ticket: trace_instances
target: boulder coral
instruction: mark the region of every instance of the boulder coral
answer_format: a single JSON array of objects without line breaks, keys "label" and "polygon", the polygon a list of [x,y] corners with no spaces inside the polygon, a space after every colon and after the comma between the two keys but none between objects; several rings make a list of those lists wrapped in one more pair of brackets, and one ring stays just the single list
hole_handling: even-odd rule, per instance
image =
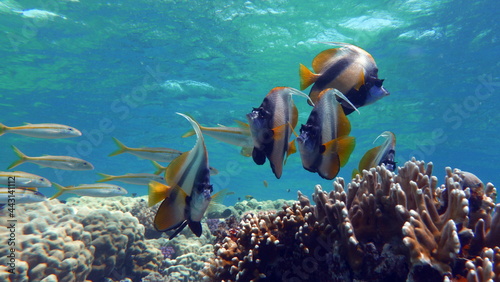
[{"label": "boulder coral", "polygon": [[[135,281],[151,273],[159,270],[162,265],[162,252],[144,240],[144,228],[135,217],[128,213],[61,204],[57,199],[44,202],[17,206],[15,212],[16,226],[15,249],[15,274],[9,273],[9,264],[8,255],[11,251],[7,240],[8,236],[6,228],[0,230],[0,281],[84,281],[89,280],[100,281],[106,278],[118,279],[131,278]],[[7,210],[0,210],[0,224],[7,227]]]},{"label": "boulder coral", "polygon": [[348,184],[340,177],[333,182],[333,191],[327,192],[318,184],[312,196],[315,206],[299,190],[297,202],[276,212],[261,212],[244,215],[237,232],[218,239],[215,248],[216,258],[202,270],[207,280],[220,281],[351,281],[355,280],[386,281],[436,281],[465,279],[469,281],[500,281],[500,204],[495,206],[496,188],[490,183],[485,185],[472,174],[447,168],[444,183],[438,187],[438,178],[432,175],[433,164],[413,160],[398,168],[397,174],[379,166],[362,172]]}]

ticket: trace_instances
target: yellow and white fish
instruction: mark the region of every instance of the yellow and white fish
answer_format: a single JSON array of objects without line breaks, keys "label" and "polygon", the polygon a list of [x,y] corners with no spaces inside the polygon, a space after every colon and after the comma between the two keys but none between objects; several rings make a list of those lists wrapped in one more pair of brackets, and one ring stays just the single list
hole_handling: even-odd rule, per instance
[{"label": "yellow and white fish", "polygon": [[80,131],[75,128],[66,125],[46,123],[40,124],[27,124],[22,126],[10,127],[4,125],[0,123],[0,136],[6,133],[12,133],[31,137],[40,138],[51,139],[64,138],[77,137],[83,135]]},{"label": "yellow and white fish", "polygon": [[197,140],[195,145],[191,150],[184,153],[170,163],[165,173],[165,178],[168,186],[157,182],[153,182],[149,184],[149,205],[152,206],[163,200],[154,219],[154,226],[159,231],[175,230],[175,232],[170,238],[174,237],[188,225],[192,232],[199,237],[202,232],[201,221],[212,198],[211,194],[213,190],[210,180],[210,174],[208,162],[208,156],[201,129],[197,123],[187,115],[176,113],[187,119],[191,124],[196,132]]},{"label": "yellow and white fish", "polygon": [[47,179],[43,177],[33,174],[25,172],[17,171],[12,172],[8,171],[2,171],[0,174],[0,185],[5,186],[10,186],[15,185],[15,187],[51,187],[52,183]]},{"label": "yellow and white fish", "polygon": [[[153,164],[157,170],[153,173],[157,175],[158,175],[165,172],[168,166],[163,166],[156,162],[157,161],[152,161]],[[211,177],[212,176],[216,175],[220,172],[217,169],[211,166],[209,168]]]},{"label": "yellow and white fish", "polygon": [[93,165],[89,162],[82,159],[77,158],[68,156],[54,156],[46,155],[38,157],[29,157],[22,153],[19,149],[12,145],[13,150],[20,159],[12,163],[8,168],[9,169],[13,168],[23,163],[28,162],[32,163],[37,164],[43,167],[48,167],[65,170],[92,170],[94,169]]},{"label": "yellow and white fish", "polygon": [[263,165],[268,158],[273,172],[278,179],[281,177],[285,156],[295,152],[295,146],[293,142],[288,141],[298,121],[298,111],[292,99],[292,95],[297,95],[302,96],[308,99],[307,95],[300,91],[289,87],[275,87],[267,94],[262,103],[258,108],[254,108],[251,113],[247,114],[254,145],[252,155],[254,162],[258,165]]},{"label": "yellow and white fish", "polygon": [[314,83],[309,94],[313,102],[316,102],[320,93],[327,88],[333,88],[337,89],[345,95],[354,106],[353,107],[344,101],[338,100],[341,104],[347,116],[357,108],[371,104],[390,94],[382,85],[384,80],[378,78],[378,68],[372,56],[364,50],[356,46],[350,44],[333,42],[328,44],[336,45],[341,47],[326,50],[318,54],[312,62],[312,66],[315,73],[312,73],[308,68],[301,64],[299,71],[301,82],[301,90],[305,89],[310,85]]},{"label": "yellow and white fish", "polygon": [[316,172],[322,177],[329,180],[334,178],[338,173],[341,167],[346,164],[355,146],[355,138],[348,136],[351,129],[350,123],[343,111],[342,107],[335,97],[339,96],[345,99],[344,95],[335,89],[326,89],[321,92],[315,106],[311,112],[306,124],[301,127],[299,136],[297,140],[303,166],[307,171]]},{"label": "yellow and white fish", "polygon": [[65,193],[70,193],[75,194],[80,196],[103,197],[110,197],[126,195],[128,193],[127,190],[122,187],[116,185],[106,184],[84,184],[76,186],[68,186],[64,187],[56,183],[53,183],[58,192],[51,197],[50,199],[56,198]]},{"label": "yellow and white fish", "polygon": [[113,138],[114,142],[116,143],[119,148],[108,156],[113,156],[124,153],[128,153],[136,156],[140,158],[156,161],[167,162],[171,161],[182,154],[182,152],[177,150],[167,148],[157,147],[153,147],[131,148],[126,146],[117,139]]},{"label": "yellow and white fish", "polygon": [[116,176],[100,173],[97,174],[101,176],[104,178],[97,181],[95,182],[119,181],[130,184],[143,185],[147,185],[152,181],[164,182],[165,181],[164,177],[159,175],[147,173],[129,173],[124,175]]},{"label": "yellow and white fish", "polygon": [[[203,134],[209,136],[218,140],[225,143],[237,146],[242,148],[240,153],[244,156],[249,157],[253,148],[253,140],[251,134],[249,125],[241,121],[236,120],[239,126],[237,127],[229,127],[221,125],[217,127],[205,127],[200,125],[200,128]],[[190,130],[181,137],[186,137],[191,136],[195,134],[194,130]]]},{"label": "yellow and white fish", "polygon": [[353,177],[364,170],[368,170],[373,167],[384,164],[389,171],[394,171],[396,167],[395,156],[396,137],[393,133],[389,131],[385,131],[380,135],[376,138],[374,142],[380,137],[387,138],[382,145],[373,148],[369,150],[364,154],[359,163],[357,172],[355,169],[353,172]]},{"label": "yellow and white fish", "polygon": [[47,200],[46,196],[39,192],[38,192],[36,188],[19,188],[11,189],[4,187],[0,187],[0,204],[13,204],[30,203],[41,202]]}]

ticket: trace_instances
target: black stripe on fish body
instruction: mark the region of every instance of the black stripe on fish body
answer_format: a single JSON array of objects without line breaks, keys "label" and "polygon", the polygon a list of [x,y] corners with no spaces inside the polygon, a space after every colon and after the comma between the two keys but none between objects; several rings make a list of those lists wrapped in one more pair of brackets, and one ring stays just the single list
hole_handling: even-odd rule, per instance
[{"label": "black stripe on fish body", "polygon": [[[201,151],[196,151],[195,157],[192,157],[188,164],[184,167],[188,168],[182,174],[178,180],[175,184],[182,188],[186,179],[190,174],[191,169],[195,166],[197,161],[200,157],[199,154],[202,153],[201,160],[201,165],[197,167],[197,169],[193,183],[192,189],[195,188],[199,185],[196,185],[201,182],[202,183],[209,178],[210,171],[208,164],[208,157],[205,149]],[[204,148],[204,143],[203,146]]]},{"label": "black stripe on fish body", "polygon": [[[357,108],[361,107],[365,105],[368,93],[368,90],[365,84],[359,88],[359,90],[353,89],[355,88],[350,89],[348,93],[345,95],[348,100]],[[336,97],[337,101],[341,104],[345,115],[349,115],[351,113],[355,111],[347,102],[338,97]]]},{"label": "black stripe on fish body", "polygon": [[322,73],[318,78],[311,90],[311,92],[320,92],[325,89],[331,87],[331,85],[338,77],[343,72],[354,62],[354,58],[342,58],[337,61]]}]

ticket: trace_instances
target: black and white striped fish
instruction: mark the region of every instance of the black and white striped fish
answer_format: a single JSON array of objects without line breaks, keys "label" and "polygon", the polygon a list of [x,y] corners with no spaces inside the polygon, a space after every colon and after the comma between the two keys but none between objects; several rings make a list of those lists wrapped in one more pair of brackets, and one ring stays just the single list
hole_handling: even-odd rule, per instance
[{"label": "black and white striped fish", "polygon": [[[312,66],[315,73],[311,72],[308,68],[301,64],[299,71],[301,83],[301,91],[313,84],[309,95],[314,104],[318,99],[319,93],[325,89],[329,88],[333,88],[337,89],[345,95],[353,105],[357,108],[371,104],[390,94],[382,85],[384,80],[378,78],[378,68],[372,56],[364,50],[356,46],[350,44],[333,42],[328,44],[342,46],[339,48],[328,49],[318,54],[312,62]],[[354,109],[344,101],[338,99],[342,106],[346,115],[350,114]]]},{"label": "black and white striped fish", "polygon": [[177,113],[189,121],[193,127],[196,133],[197,139],[195,146],[189,151],[185,152],[171,162],[167,168],[165,174],[165,179],[168,186],[158,182],[151,182],[149,185],[149,205],[151,206],[163,200],[154,219],[155,228],[159,231],[175,230],[175,232],[170,238],[174,237],[188,225],[192,232],[197,236],[201,236],[202,231],[202,227],[200,222],[212,198],[211,195],[213,189],[210,183],[210,172],[208,162],[208,156],[203,136],[198,124],[191,118],[185,114]]},{"label": "black and white striped fish", "polygon": [[288,141],[298,121],[298,111],[292,99],[292,95],[299,95],[308,98],[306,94],[293,88],[285,87],[275,87],[267,94],[262,103],[258,108],[254,108],[247,116],[254,145],[252,155],[254,162],[258,165],[263,165],[268,158],[274,175],[279,179],[281,177],[285,155],[290,154],[296,151],[293,141],[289,143]]},{"label": "black and white striped fish", "polygon": [[337,95],[346,99],[342,93],[335,89],[326,89],[319,94],[316,105],[311,112],[306,124],[301,127],[299,136],[297,140],[303,166],[307,171],[316,172],[322,177],[326,179],[333,179],[338,173],[341,167],[346,164],[355,146],[355,138],[348,136],[351,129],[350,123],[343,111],[341,104],[337,100]]}]

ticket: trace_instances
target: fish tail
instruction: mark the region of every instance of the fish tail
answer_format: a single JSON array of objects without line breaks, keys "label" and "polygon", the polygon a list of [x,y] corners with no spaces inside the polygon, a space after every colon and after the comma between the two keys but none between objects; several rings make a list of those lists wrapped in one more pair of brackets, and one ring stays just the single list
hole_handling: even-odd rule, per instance
[{"label": "fish tail", "polygon": [[15,167],[25,162],[28,158],[28,157],[17,148],[14,146],[12,146],[13,149],[15,154],[19,157],[19,160],[13,162],[7,169],[10,169]]},{"label": "fish tail", "polygon": [[116,138],[113,137],[113,140],[118,147],[118,149],[110,154],[109,155],[109,156],[113,156],[124,153],[130,149],[122,143]]},{"label": "fish tail", "polygon": [[65,192],[66,188],[56,183],[52,183],[57,190],[56,195],[55,193],[52,197],[48,198],[51,200],[56,198],[60,196]]},{"label": "fish tail", "polygon": [[1,137],[4,133],[5,135],[5,133],[8,128],[8,127],[1,123],[0,124],[0,135]]},{"label": "fish tail", "polygon": [[183,138],[191,136],[195,134],[195,133],[194,129],[192,129],[186,132],[186,133],[182,135]]},{"label": "fish tail", "polygon": [[164,169],[158,162],[154,161],[152,161],[153,164],[157,170],[154,173],[154,174],[159,175]]},{"label": "fish tail", "polygon": [[316,81],[318,76],[310,71],[307,67],[302,64],[301,63],[299,68],[300,82],[300,90],[304,90]]},{"label": "fish tail", "polygon": [[102,173],[96,173],[100,176],[103,177],[103,178],[95,182],[104,182],[112,180],[114,176],[112,175],[110,175]]}]

